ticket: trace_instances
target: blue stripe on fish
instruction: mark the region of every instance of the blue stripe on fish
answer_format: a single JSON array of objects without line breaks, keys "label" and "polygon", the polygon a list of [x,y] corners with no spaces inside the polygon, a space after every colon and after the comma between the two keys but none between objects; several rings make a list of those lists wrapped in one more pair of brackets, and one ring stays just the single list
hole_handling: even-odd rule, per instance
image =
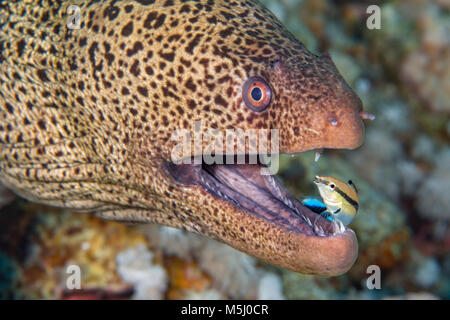
[{"label": "blue stripe on fish", "polygon": [[325,211],[326,209],[326,207],[324,203],[323,203],[319,200],[312,198],[307,198],[303,200],[302,199],[302,204],[306,207],[310,209],[312,211],[319,214]]}]

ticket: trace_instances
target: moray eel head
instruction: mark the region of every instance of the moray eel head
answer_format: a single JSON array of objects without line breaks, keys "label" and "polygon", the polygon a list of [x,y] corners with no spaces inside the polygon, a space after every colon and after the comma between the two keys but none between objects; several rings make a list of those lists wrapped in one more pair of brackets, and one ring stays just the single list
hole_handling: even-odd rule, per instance
[{"label": "moray eel head", "polygon": [[[282,110],[280,117],[282,119],[281,152],[294,153],[312,149],[325,148],[340,148],[353,149],[360,146],[363,142],[364,128],[360,114],[362,110],[362,102],[340,75],[329,55],[325,54],[321,56],[309,56],[305,53],[292,56],[277,61],[274,66],[273,71],[268,73],[275,92],[275,108]],[[307,60],[303,56],[308,56]]]}]

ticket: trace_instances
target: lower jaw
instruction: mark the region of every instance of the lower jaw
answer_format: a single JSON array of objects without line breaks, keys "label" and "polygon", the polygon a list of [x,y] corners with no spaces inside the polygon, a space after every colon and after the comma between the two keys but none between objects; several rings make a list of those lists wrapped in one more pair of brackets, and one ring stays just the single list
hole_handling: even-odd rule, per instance
[{"label": "lower jaw", "polygon": [[301,273],[328,276],[338,275],[347,271],[356,260],[358,247],[357,239],[353,231],[345,228],[342,224],[332,223],[313,212],[304,206],[290,194],[286,190],[273,176],[264,176],[260,174],[261,165],[175,165],[171,163],[166,163],[166,169],[178,183],[185,187],[200,188],[217,202],[216,207],[222,208],[226,217],[226,223],[215,230],[209,230],[207,234],[237,249],[274,265]]}]

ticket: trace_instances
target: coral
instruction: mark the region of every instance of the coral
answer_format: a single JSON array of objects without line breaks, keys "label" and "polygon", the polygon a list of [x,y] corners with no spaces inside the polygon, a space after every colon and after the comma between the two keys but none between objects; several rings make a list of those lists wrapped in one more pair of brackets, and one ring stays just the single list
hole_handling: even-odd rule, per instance
[{"label": "coral", "polygon": [[[206,290],[211,285],[219,291],[233,298],[238,299],[255,297],[257,293],[260,270],[257,268],[255,259],[228,246],[195,234],[166,227],[153,226],[151,227],[145,226],[140,228],[150,240],[151,245],[162,251],[167,255],[177,257],[178,259],[171,258],[167,262],[169,273],[172,280],[169,292],[170,298],[184,298],[186,292]],[[205,275],[198,275],[205,271],[209,277],[206,281]],[[190,279],[191,276],[197,274],[199,279]]]},{"label": "coral", "polygon": [[[101,299],[129,297],[129,284],[134,290],[133,299],[179,299],[208,297],[225,298],[251,298],[257,295],[260,277],[263,271],[256,266],[256,260],[225,245],[194,234],[158,226],[131,227],[118,223],[99,219],[92,216],[59,211],[45,212],[49,209],[44,207],[33,226],[28,252],[19,285],[24,296],[30,298]],[[66,270],[69,265],[79,265],[82,276],[82,290],[72,291],[66,289],[65,282],[67,277]]]},{"label": "coral", "polygon": [[267,272],[261,277],[258,288],[258,293],[257,298],[261,300],[283,300],[285,299],[283,295],[282,281],[280,276],[271,272]]},{"label": "coral", "polygon": [[437,147],[435,142],[428,135],[422,134],[416,137],[412,145],[411,156],[420,161],[424,161],[428,163],[433,163],[435,160],[435,155],[437,151]]},{"label": "coral", "polygon": [[415,273],[414,279],[416,284],[420,287],[427,288],[437,283],[441,272],[439,264],[436,260],[431,258],[427,258],[422,261],[417,269]]},{"label": "coral", "polygon": [[141,299],[156,300],[164,299],[168,284],[168,278],[165,269],[159,265],[153,264],[153,253],[148,250],[144,245],[139,245],[135,247],[127,249],[119,253],[116,258],[117,268],[117,272],[124,281],[133,285],[134,289],[133,299],[143,300]]},{"label": "coral", "polygon": [[439,300],[439,297],[430,293],[426,292],[417,292],[415,293],[409,293],[405,295],[399,296],[394,296],[383,298],[386,300]]},{"label": "coral", "polygon": [[450,29],[450,20],[448,14],[444,12],[443,8],[435,4],[427,4],[423,3],[416,11],[422,13],[413,17],[418,33],[419,39],[419,46],[407,55],[402,64],[401,69],[401,75],[406,86],[425,106],[436,112],[444,112],[450,115],[450,40],[447,33]]},{"label": "coral", "polygon": [[256,260],[249,256],[230,247],[214,241],[208,241],[198,254],[199,266],[209,274],[214,280],[214,285],[222,292],[227,292],[231,298],[235,299],[250,298],[255,297],[259,278],[259,272],[256,266]]},{"label": "coral", "polygon": [[418,211],[423,218],[431,218],[439,220],[450,220],[450,198],[447,193],[450,189],[450,147],[436,157],[437,166],[434,172],[427,177],[417,192],[417,201],[416,203]]},{"label": "coral", "polygon": [[0,250],[0,300],[15,298],[18,298],[14,292],[15,287],[17,284],[17,280],[19,271],[16,263],[9,257]]},{"label": "coral", "polygon": [[41,212],[39,219],[35,222],[34,231],[30,237],[31,244],[28,250],[29,254],[23,269],[23,276],[20,280],[24,290],[24,295],[30,298],[55,298],[60,292],[65,290],[66,286],[65,282],[67,277],[66,268],[70,265],[78,265],[81,270],[81,288],[113,288],[123,287],[124,281],[116,274],[116,264],[115,259],[118,253],[130,247],[146,243],[145,237],[132,228],[120,223],[102,220],[93,216],[66,212],[47,213]]},{"label": "coral", "polygon": [[422,183],[425,174],[421,168],[413,161],[404,160],[397,163],[396,167],[398,171],[399,179],[399,185],[401,189],[401,193],[405,194],[413,197],[417,190],[417,186],[418,186]]},{"label": "coral", "polygon": [[195,295],[196,293],[200,295],[203,291],[211,290],[211,285],[212,281],[210,276],[206,274],[206,272],[200,269],[197,263],[193,261],[182,260],[176,257],[169,257],[165,264],[167,267],[168,273],[170,280],[170,284],[167,296],[170,299],[187,299],[187,295]]},{"label": "coral", "polygon": [[189,300],[223,300],[224,298],[223,294],[218,291],[214,289],[208,289],[210,290],[198,291],[186,291],[184,298],[184,299]]},{"label": "coral", "polygon": [[376,265],[385,271],[388,270],[393,269],[405,261],[407,261],[409,256],[410,238],[409,231],[402,229],[390,235],[388,235],[382,238],[377,242],[373,242],[361,250],[360,250],[358,259],[354,267],[350,270],[348,275],[353,279],[360,279],[366,276],[367,267],[371,265]]},{"label": "coral", "polygon": [[[387,132],[393,134],[402,134],[404,135],[409,134],[415,129],[412,121],[412,117],[410,113],[410,106],[403,100],[391,96],[393,93],[389,87],[382,90],[376,93],[381,94],[383,98],[379,98],[375,101],[377,109],[377,121],[375,121],[374,126],[376,126],[377,132]],[[395,139],[399,142],[403,141],[400,139]],[[372,128],[372,132],[375,132],[374,128]]]},{"label": "coral", "polygon": [[[184,298],[187,292],[199,292],[213,286],[218,290],[233,298],[249,298],[256,295],[259,271],[255,259],[228,246],[223,244],[192,233],[166,227],[154,226],[145,226],[140,228],[150,240],[151,245],[162,251],[169,256],[177,257],[178,259],[170,258],[167,263],[171,281],[171,286],[168,297],[177,299]],[[204,275],[205,271],[208,276]]]},{"label": "coral", "polygon": [[287,299],[298,299],[303,300],[307,299],[309,300],[316,299],[320,300],[331,299],[335,299],[339,296],[335,289],[326,278],[304,275],[294,273],[290,272],[282,272],[282,279],[284,290],[285,295]]},{"label": "coral", "polygon": [[195,254],[208,240],[206,238],[199,235],[170,227],[153,225],[143,225],[138,228],[147,236],[153,248],[163,251],[167,255],[173,255],[179,258],[185,259],[189,259],[193,258]]}]

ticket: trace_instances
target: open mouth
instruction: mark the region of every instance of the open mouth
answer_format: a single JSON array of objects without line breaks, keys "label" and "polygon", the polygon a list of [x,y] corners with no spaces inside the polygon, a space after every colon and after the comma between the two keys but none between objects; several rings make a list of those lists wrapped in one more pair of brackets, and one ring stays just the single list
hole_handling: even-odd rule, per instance
[{"label": "open mouth", "polygon": [[260,162],[257,164],[214,164],[210,165],[204,164],[199,165],[189,164],[177,165],[168,163],[168,170],[177,182],[187,185],[199,185],[207,192],[220,200],[229,202],[239,209],[275,224],[290,232],[300,233],[309,236],[331,237],[345,232],[346,228],[341,224],[327,220],[303,205],[281,185],[277,178],[272,175],[262,175],[260,170],[266,166]]}]

